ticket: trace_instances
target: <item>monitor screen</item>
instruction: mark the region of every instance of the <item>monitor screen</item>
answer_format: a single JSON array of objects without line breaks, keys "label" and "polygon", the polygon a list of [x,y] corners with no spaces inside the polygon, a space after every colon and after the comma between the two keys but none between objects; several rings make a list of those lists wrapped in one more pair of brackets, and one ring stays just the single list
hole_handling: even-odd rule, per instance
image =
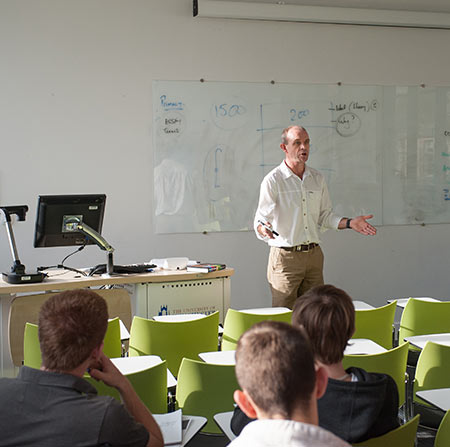
[{"label": "monitor screen", "polygon": [[34,247],[49,247],[74,246],[88,244],[94,244],[94,241],[77,231],[73,231],[73,224],[74,218],[78,219],[96,231],[101,234],[106,199],[106,195],[102,194],[94,195],[45,195],[39,196],[36,220],[34,243]]}]

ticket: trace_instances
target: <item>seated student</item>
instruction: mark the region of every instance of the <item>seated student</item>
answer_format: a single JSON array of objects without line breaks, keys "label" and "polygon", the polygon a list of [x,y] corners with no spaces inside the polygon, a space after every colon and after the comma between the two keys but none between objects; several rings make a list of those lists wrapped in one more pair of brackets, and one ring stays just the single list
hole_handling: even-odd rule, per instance
[{"label": "seated student", "polygon": [[[342,362],[345,349],[355,330],[354,306],[350,297],[346,292],[331,285],[321,285],[311,289],[298,299],[295,304],[292,317],[292,324],[304,329],[310,340],[317,364],[325,369],[329,377],[326,392],[318,402],[319,425],[329,430],[349,443],[355,443],[379,436],[398,427],[398,392],[394,380],[386,374],[369,373],[360,368],[349,368],[345,371]],[[237,434],[249,420],[236,408],[231,427]]]},{"label": "seated student", "polygon": [[325,392],[327,381],[326,373],[322,367],[315,368],[313,356],[309,343],[301,330],[283,322],[265,321],[255,325],[241,336],[237,345],[236,356],[236,376],[241,389],[234,392],[234,399],[248,416],[257,419],[246,426],[238,437],[229,446],[234,447],[242,446],[261,447],[349,447],[349,445],[328,431],[318,427],[317,399]]},{"label": "seated student", "polygon": [[[137,395],[130,383],[102,352],[103,340],[107,327],[108,314],[105,300],[93,291],[85,289],[62,292],[52,297],[43,304],[39,316],[39,337],[43,364],[40,370],[22,367],[17,378],[0,378],[0,396],[1,446],[144,446],[159,447],[164,445],[161,432],[153,417]],[[97,396],[97,391],[82,377],[88,368],[92,377],[116,388],[122,397],[123,404],[112,398]]]}]

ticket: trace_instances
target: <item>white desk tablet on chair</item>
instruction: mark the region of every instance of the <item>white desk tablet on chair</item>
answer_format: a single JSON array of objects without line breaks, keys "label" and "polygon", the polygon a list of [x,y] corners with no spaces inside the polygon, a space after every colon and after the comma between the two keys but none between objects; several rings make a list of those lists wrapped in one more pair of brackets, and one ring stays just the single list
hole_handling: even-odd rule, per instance
[{"label": "white desk tablet on chair", "polygon": [[423,349],[428,341],[446,346],[450,346],[450,333],[443,333],[441,334],[429,334],[407,337],[406,336],[405,341],[409,341],[412,345],[420,349]]},{"label": "white desk tablet on chair", "polygon": [[425,401],[446,412],[446,411],[450,410],[450,388],[445,388],[441,389],[438,389],[419,391],[415,394],[419,397]]},{"label": "white desk tablet on chair", "polygon": [[388,304],[396,300],[397,302],[397,307],[404,309],[406,305],[410,299],[415,299],[424,301],[435,302],[439,302],[440,300],[430,297],[408,297],[410,298],[405,298],[391,299],[387,300]]},{"label": "white desk tablet on chair", "polygon": [[[370,339],[351,339],[344,353],[345,355],[354,354],[352,355],[374,354],[386,352],[386,349]],[[200,353],[199,356],[204,362],[212,364],[225,365],[235,365],[235,350],[228,350],[226,351],[216,351]]]},{"label": "white desk tablet on chair", "polygon": [[214,415],[214,419],[217,424],[230,441],[234,440],[237,436],[232,432],[231,427],[231,420],[233,415],[233,411],[228,411],[230,412],[217,413],[219,414]]},{"label": "white desk tablet on chair", "polygon": [[386,349],[375,342],[369,339],[350,339],[346,348],[343,355],[354,355],[375,354],[382,353],[387,351]]},{"label": "white desk tablet on chair", "polygon": [[374,309],[375,307],[363,301],[355,300],[354,299],[353,303],[355,310],[367,310]]},{"label": "white desk tablet on chair", "polygon": [[[145,356],[126,357],[114,358],[111,359],[112,363],[117,367],[122,374],[128,374],[137,372],[151,367],[157,365],[163,361],[159,356],[153,355],[147,355]],[[167,386],[168,388],[176,386],[177,382],[175,378],[167,368]]]},{"label": "white desk tablet on chair", "polygon": [[201,353],[200,352],[199,356],[204,362],[212,364],[225,365],[235,365],[235,350],[230,350],[226,351],[217,351]]},{"label": "white desk tablet on chair", "polygon": [[161,315],[153,316],[152,319],[156,321],[165,322],[179,322],[190,321],[200,319],[206,316],[206,315],[202,313],[197,313],[199,314],[187,314],[165,315]]},{"label": "white desk tablet on chair", "polygon": [[266,308],[261,308],[243,309],[238,312],[241,312],[250,314],[263,315],[267,315],[285,313],[292,311],[289,308],[285,307],[268,307]]}]

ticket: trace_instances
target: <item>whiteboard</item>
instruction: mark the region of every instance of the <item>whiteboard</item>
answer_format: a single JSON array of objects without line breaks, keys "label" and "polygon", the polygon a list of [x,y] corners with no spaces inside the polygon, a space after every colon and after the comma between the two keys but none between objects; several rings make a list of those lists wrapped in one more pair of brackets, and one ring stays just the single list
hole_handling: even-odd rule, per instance
[{"label": "whiteboard", "polygon": [[309,165],[319,170],[325,176],[336,213],[345,217],[373,213],[375,225],[450,222],[450,87],[428,88],[401,86],[374,86],[178,81],[153,81],[154,207],[156,233],[173,233],[247,230],[251,228],[258,200],[260,183],[265,175],[283,160],[284,154],[280,148],[280,136],[284,127],[300,124],[308,130],[311,141]]}]

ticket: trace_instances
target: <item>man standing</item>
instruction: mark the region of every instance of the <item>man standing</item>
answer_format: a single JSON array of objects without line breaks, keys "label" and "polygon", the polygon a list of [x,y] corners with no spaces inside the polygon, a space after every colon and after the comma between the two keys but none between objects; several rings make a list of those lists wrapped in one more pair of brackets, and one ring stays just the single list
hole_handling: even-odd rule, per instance
[{"label": "man standing", "polygon": [[231,443],[230,447],[250,446],[255,447],[350,447],[348,444],[323,428],[318,427],[317,399],[325,392],[327,384],[327,375],[322,367],[315,368],[313,356],[309,343],[302,331],[286,323],[271,321],[266,321],[255,325],[241,336],[236,349],[236,376],[241,389],[234,392],[235,400],[248,417],[258,419],[245,426],[239,436]]},{"label": "man standing", "polygon": [[319,231],[327,229],[341,229],[350,228],[364,235],[376,235],[376,229],[366,221],[374,215],[359,216],[354,218],[340,217],[333,213],[327,186],[323,177],[318,171],[306,165],[309,156],[310,144],[309,135],[303,127],[293,126],[283,129],[280,146],[285,154],[285,160],[265,177],[261,185],[259,203],[255,218],[254,228],[258,238],[268,242],[271,247],[270,251],[267,274],[272,293],[273,306],[285,306],[291,308],[298,297],[314,286],[323,284],[323,254],[319,244]]},{"label": "man standing", "polygon": [[[43,364],[40,370],[22,366],[17,378],[0,378],[0,393],[2,397],[0,405],[1,446],[133,446],[162,447],[164,443],[160,429],[150,412],[139,398],[128,380],[102,352],[104,336],[106,332],[108,315],[106,301],[88,288],[63,292],[52,297],[43,304],[39,316],[39,337]],[[82,377],[88,368],[92,377],[116,388],[120,393],[123,404],[111,397],[97,396],[96,390]]]}]

